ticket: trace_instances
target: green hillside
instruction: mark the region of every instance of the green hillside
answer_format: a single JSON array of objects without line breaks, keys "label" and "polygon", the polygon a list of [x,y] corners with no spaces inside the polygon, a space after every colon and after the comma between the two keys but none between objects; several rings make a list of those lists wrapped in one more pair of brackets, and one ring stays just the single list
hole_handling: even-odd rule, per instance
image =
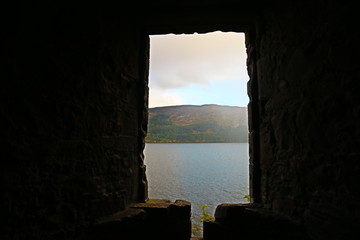
[{"label": "green hillside", "polygon": [[151,108],[149,110],[148,134],[146,138],[146,142],[225,142],[248,142],[247,107],[241,107],[214,105],[203,105],[199,106],[195,105],[181,105],[179,106],[174,106]]}]

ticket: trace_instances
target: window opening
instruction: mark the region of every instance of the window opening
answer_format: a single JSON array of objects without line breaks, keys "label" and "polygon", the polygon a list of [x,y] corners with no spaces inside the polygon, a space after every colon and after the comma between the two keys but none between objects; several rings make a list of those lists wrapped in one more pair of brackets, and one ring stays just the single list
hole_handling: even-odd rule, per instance
[{"label": "window opening", "polygon": [[192,211],[193,237],[199,237],[202,233],[202,225],[201,221],[205,218],[213,216],[216,206],[221,203],[242,203],[248,201],[249,191],[249,171],[247,107],[249,100],[247,94],[247,80],[245,38],[244,33],[226,32],[218,31],[206,34],[156,35],[150,35],[149,118],[148,131],[144,152],[147,169],[148,193],[150,199],[168,199],[173,201],[179,199],[190,201],[192,205]]}]

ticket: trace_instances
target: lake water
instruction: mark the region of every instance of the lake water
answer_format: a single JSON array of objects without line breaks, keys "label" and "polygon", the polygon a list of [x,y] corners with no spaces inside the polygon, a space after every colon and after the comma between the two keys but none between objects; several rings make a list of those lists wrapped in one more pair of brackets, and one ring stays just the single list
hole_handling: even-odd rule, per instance
[{"label": "lake water", "polygon": [[149,198],[156,199],[167,199],[173,201],[178,199],[190,201],[191,203],[193,219],[193,224],[200,224],[200,206],[207,206],[206,210],[213,215],[217,206],[221,203],[242,203],[247,201],[243,196],[249,193],[249,164],[248,143],[146,143],[144,152],[145,158],[146,171],[148,182],[148,190]]}]

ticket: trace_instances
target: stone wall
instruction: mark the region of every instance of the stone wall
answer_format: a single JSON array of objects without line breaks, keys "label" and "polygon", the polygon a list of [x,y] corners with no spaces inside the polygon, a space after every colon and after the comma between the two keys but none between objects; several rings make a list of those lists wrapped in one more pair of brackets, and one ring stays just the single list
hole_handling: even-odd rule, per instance
[{"label": "stone wall", "polygon": [[1,201],[2,217],[8,224],[1,226],[2,239],[51,239],[57,236],[65,237],[77,229],[89,225],[95,220],[126,208],[129,204],[146,200],[146,181],[142,159],[142,152],[144,132],[141,120],[146,110],[145,77],[144,56],[140,54],[146,44],[136,27],[116,12],[102,12],[100,6],[75,7],[59,4],[38,5],[34,2],[17,6],[10,10],[4,35],[5,64],[1,71],[2,85],[1,90],[1,162],[2,166],[0,172],[2,188]]},{"label": "stone wall", "polygon": [[360,209],[358,203],[360,199],[360,192],[356,182],[359,182],[359,115],[359,94],[355,87],[359,77],[356,63],[350,60],[351,55],[358,52],[352,17],[356,15],[351,5],[320,2],[309,4],[301,2],[283,4],[269,10],[264,16],[263,21],[258,23],[256,40],[248,47],[256,49],[250,68],[256,70],[254,78],[258,87],[255,108],[258,114],[259,127],[253,134],[258,134],[257,154],[260,173],[256,188],[264,206],[305,224],[311,237],[315,239],[350,239],[349,235],[359,223]]}]

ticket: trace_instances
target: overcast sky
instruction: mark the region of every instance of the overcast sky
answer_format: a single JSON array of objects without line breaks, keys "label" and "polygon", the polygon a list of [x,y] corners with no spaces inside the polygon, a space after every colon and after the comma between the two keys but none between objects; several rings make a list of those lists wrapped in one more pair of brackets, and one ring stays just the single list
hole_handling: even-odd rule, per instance
[{"label": "overcast sky", "polygon": [[245,42],[243,33],[226,32],[214,32],[205,34],[157,35],[150,36],[150,44],[149,107],[166,106],[188,104],[196,105],[209,104],[215,104],[235,106],[247,106],[249,100],[247,94],[246,86],[249,79],[246,68],[246,53]]}]

